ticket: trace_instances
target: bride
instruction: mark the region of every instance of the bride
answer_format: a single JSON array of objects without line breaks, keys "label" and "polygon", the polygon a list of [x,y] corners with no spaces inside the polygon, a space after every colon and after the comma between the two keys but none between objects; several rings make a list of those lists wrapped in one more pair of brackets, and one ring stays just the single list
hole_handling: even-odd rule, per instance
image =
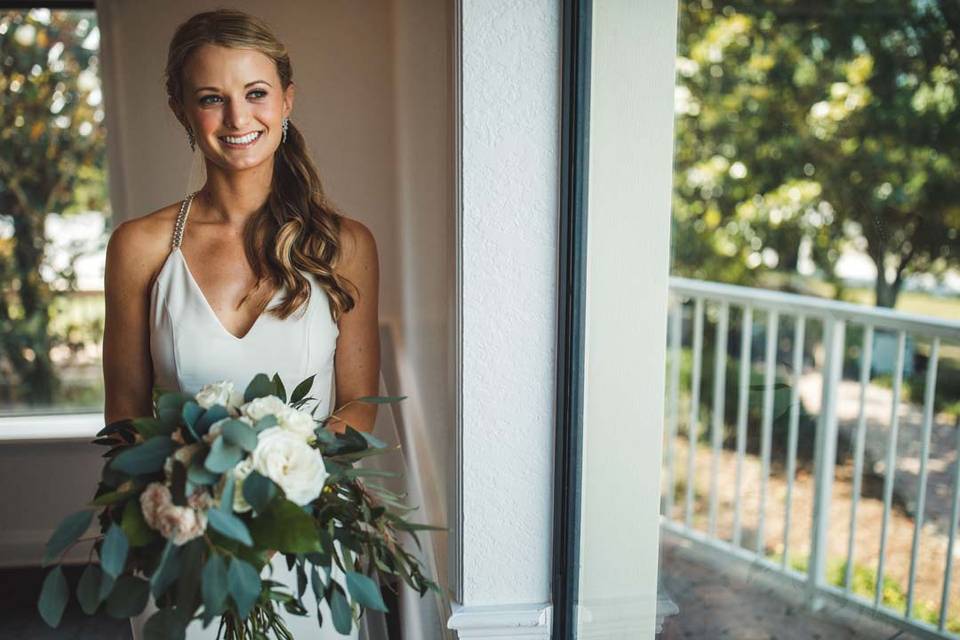
[{"label": "bride", "polygon": [[[108,244],[105,282],[106,308],[103,361],[106,393],[105,422],[152,414],[153,388],[196,392],[206,383],[230,379],[241,392],[256,372],[278,372],[287,389],[312,375],[318,417],[356,397],[377,395],[379,371],[378,309],[378,261],[375,240],[365,225],[337,213],[325,200],[316,169],[308,156],[304,139],[290,119],[294,98],[291,64],[286,50],[263,21],[238,11],[218,10],[194,15],[176,30],[169,47],[165,78],[170,107],[185,129],[188,145],[202,153],[208,178],[202,188],[181,201],[118,226]],[[348,637],[335,632],[325,600],[318,606],[309,588],[303,599],[309,616],[284,615],[295,639],[358,638],[356,624]],[[341,432],[347,423],[359,430],[372,431],[376,405],[355,402],[327,426]],[[262,571],[296,590],[296,579],[279,552]],[[198,617],[187,627],[187,640],[214,639],[218,634],[217,620],[204,629]],[[131,620],[134,638],[144,638],[144,626],[155,608],[152,600],[143,614]],[[336,568],[332,578],[344,581]]]}]

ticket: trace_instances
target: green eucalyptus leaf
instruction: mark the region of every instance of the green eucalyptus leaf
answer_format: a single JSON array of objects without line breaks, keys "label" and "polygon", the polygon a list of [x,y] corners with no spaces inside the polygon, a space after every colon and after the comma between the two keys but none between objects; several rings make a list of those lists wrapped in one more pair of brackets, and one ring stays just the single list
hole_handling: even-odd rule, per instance
[{"label": "green eucalyptus leaf", "polygon": [[366,397],[357,398],[356,401],[371,404],[387,404],[401,401],[407,398],[407,396],[364,396]]},{"label": "green eucalyptus leaf", "polygon": [[162,553],[158,566],[150,578],[150,587],[155,599],[159,598],[176,580],[180,573],[182,547],[174,545],[172,541],[168,541]]},{"label": "green eucalyptus leaf", "polygon": [[214,509],[210,509],[207,513],[209,523],[212,528],[228,538],[235,540],[247,546],[253,546],[253,541],[249,530],[242,520],[231,514],[226,512]]},{"label": "green eucalyptus leaf", "polygon": [[252,520],[250,524],[250,531],[256,541],[258,546],[275,550],[285,553],[304,553],[321,550],[318,534],[314,519],[296,504],[285,499],[273,501],[265,512]]},{"label": "green eucalyptus leaf", "polygon": [[225,609],[228,593],[228,574],[227,563],[222,555],[215,553],[211,553],[203,569],[201,590],[203,599],[205,620],[211,620],[213,616],[220,615]]},{"label": "green eucalyptus leaf", "polygon": [[251,505],[257,514],[263,513],[271,502],[278,494],[279,490],[276,484],[270,479],[253,470],[244,480],[242,484],[242,491],[244,499]]},{"label": "green eucalyptus leaf", "polygon": [[255,568],[245,561],[235,558],[229,565],[227,579],[229,593],[236,605],[238,614],[241,619],[245,620],[259,597],[261,589],[261,583],[259,575]]},{"label": "green eucalyptus leaf", "polygon": [[138,445],[126,448],[111,461],[110,466],[114,469],[132,475],[144,475],[161,471],[167,457],[173,453],[177,446],[168,436],[155,436]]},{"label": "green eucalyptus leaf", "polygon": [[143,628],[144,640],[185,640],[187,621],[184,620],[182,615],[174,608],[170,607],[160,609],[149,618]]},{"label": "green eucalyptus leaf", "polygon": [[210,471],[200,464],[195,461],[187,471],[187,480],[196,485],[202,485],[207,486],[216,483],[219,479],[220,475]]},{"label": "green eucalyptus leaf", "polygon": [[265,373],[258,373],[251,381],[244,392],[244,401],[249,402],[255,399],[272,395],[274,391],[274,385]]},{"label": "green eucalyptus leaf", "polygon": [[168,436],[173,432],[174,427],[166,425],[158,419],[150,417],[137,418],[132,420],[132,424],[138,433],[142,436],[145,441],[153,437],[163,435]]},{"label": "green eucalyptus leaf", "polygon": [[229,417],[229,413],[226,407],[219,405],[213,405],[204,412],[197,420],[194,426],[195,431],[200,435],[205,435],[213,424],[225,418]]},{"label": "green eucalyptus leaf", "polygon": [[316,566],[311,564],[310,575],[310,581],[316,599],[319,604],[323,598],[323,593],[326,587],[326,582],[322,580]]},{"label": "green eucalyptus leaf", "polygon": [[352,626],[352,612],[349,604],[340,585],[334,582],[331,597],[329,601],[329,605],[334,626],[338,633],[345,635],[350,633]]},{"label": "green eucalyptus leaf", "polygon": [[141,505],[138,499],[127,501],[122,515],[121,524],[130,546],[135,548],[144,546],[155,540],[158,534],[147,525],[142,513]]},{"label": "green eucalyptus leaf", "polygon": [[383,600],[379,586],[370,578],[360,573],[352,571],[346,571],[346,585],[351,597],[363,607],[380,611],[387,612],[388,610]]},{"label": "green eucalyptus leaf", "polygon": [[44,581],[38,603],[38,610],[43,620],[51,627],[55,628],[59,625],[69,597],[69,588],[61,567],[57,566],[48,573]]},{"label": "green eucalyptus leaf", "polygon": [[225,475],[224,485],[221,494],[219,509],[225,513],[232,514],[233,510],[236,479],[233,473],[228,472]]},{"label": "green eucalyptus leaf", "polygon": [[76,592],[77,598],[83,612],[87,615],[93,615],[101,602],[100,591],[101,579],[104,574],[98,565],[91,563],[86,566],[79,581]]},{"label": "green eucalyptus leaf", "polygon": [[281,378],[278,373],[275,373],[272,379],[272,382],[274,386],[274,394],[278,397],[285,403],[287,402],[287,398],[286,391]]},{"label": "green eucalyptus leaf", "polygon": [[89,510],[84,510],[72,514],[63,520],[51,536],[47,543],[41,565],[46,566],[55,560],[68,548],[89,528],[94,512]]},{"label": "green eucalyptus leaf", "polygon": [[254,426],[254,430],[258,433],[266,429],[277,425],[278,421],[277,417],[271,414],[270,414],[263,417],[256,422]]},{"label": "green eucalyptus leaf", "polygon": [[305,397],[312,387],[316,375],[311,375],[311,376],[299,383],[294,390],[290,399],[291,403],[296,403],[300,401]]},{"label": "green eucalyptus leaf", "polygon": [[106,611],[112,618],[123,619],[135,616],[142,612],[147,604],[150,592],[150,586],[148,581],[132,575],[124,574],[117,579],[116,584],[106,602]]},{"label": "green eucalyptus leaf", "polygon": [[204,465],[207,470],[218,474],[223,473],[232,468],[243,458],[243,451],[239,446],[228,443],[223,437],[219,437],[214,440],[206,459]]},{"label": "green eucalyptus leaf", "polygon": [[372,434],[364,431],[359,431],[360,435],[364,438],[369,446],[374,448],[383,449],[387,447],[386,443],[381,440],[377,438]]},{"label": "green eucalyptus leaf", "polygon": [[182,418],[182,408],[185,403],[195,400],[192,395],[182,392],[168,392],[161,395],[157,401],[157,413],[158,417],[165,425],[174,427],[178,425]]},{"label": "green eucalyptus leaf", "polygon": [[222,438],[231,444],[239,447],[248,452],[252,452],[256,448],[258,441],[257,432],[245,423],[239,420],[229,420],[222,425]]},{"label": "green eucalyptus leaf", "polygon": [[188,427],[193,428],[200,416],[204,413],[204,409],[194,400],[189,400],[182,405],[181,415],[185,423]]},{"label": "green eucalyptus leaf", "polygon": [[123,571],[129,549],[129,544],[126,536],[121,527],[114,523],[109,528],[100,549],[101,568],[103,572],[116,579]]}]

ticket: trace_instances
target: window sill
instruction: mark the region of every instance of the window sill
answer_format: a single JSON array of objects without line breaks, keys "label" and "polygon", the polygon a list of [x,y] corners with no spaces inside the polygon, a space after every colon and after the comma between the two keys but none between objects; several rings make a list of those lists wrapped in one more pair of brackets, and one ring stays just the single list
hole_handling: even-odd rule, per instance
[{"label": "window sill", "polygon": [[6,417],[0,418],[0,445],[60,441],[88,441],[93,439],[98,431],[104,427],[104,417],[102,413],[83,413],[85,414],[30,415]]}]

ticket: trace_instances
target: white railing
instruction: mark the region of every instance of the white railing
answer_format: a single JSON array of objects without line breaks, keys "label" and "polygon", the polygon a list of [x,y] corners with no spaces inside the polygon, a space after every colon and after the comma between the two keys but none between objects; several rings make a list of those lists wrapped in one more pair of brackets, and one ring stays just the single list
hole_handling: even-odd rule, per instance
[{"label": "white railing", "polygon": [[[937,371],[942,344],[960,344],[960,323],[799,295],[671,277],[671,301],[668,334],[669,358],[662,527],[685,537],[773,571],[804,588],[809,606],[818,610],[826,599],[838,600],[927,638],[956,638],[946,628],[952,583],[960,492],[960,427],[952,438],[952,471],[949,476],[950,512],[939,611],[935,625],[913,617],[916,572],[924,518]],[[852,593],[858,514],[861,497],[867,419],[866,400],[874,359],[875,341],[880,332],[897,336],[883,466],[882,517],[876,566],[876,588],[871,599]],[[909,557],[887,557],[895,480],[907,337],[930,342],[925,380],[917,489]],[[847,329],[855,326],[863,329],[859,361],[859,405],[856,421],[848,420],[854,465],[843,586],[830,585],[825,574],[838,432],[838,404]],[[816,347],[822,384],[814,445],[812,521],[809,530],[809,555],[805,574],[787,565],[795,490],[801,377],[804,373],[804,336],[818,323],[823,337]],[[771,448],[779,330],[783,320],[792,319],[792,342],[787,373],[790,398],[786,437],[785,486],[782,553],[776,562],[765,551],[771,461]],[[760,410],[759,497],[754,546],[744,548],[742,503],[745,461],[752,460],[746,453],[751,374],[756,358],[751,355],[757,312],[765,316]],[[738,309],[740,322],[735,467],[732,506],[732,526],[727,536],[718,535],[720,477],[719,470],[723,438],[728,347],[731,310]],[[706,412],[710,417],[710,465],[706,523],[694,527],[697,441],[701,427],[701,390],[706,309],[713,312],[715,330],[712,406]],[[681,348],[685,328],[690,329],[687,344],[691,351],[689,407],[686,417],[688,453],[685,461],[676,460],[680,419]],[[885,571],[908,560],[910,564],[903,611],[890,609],[882,600]],[[678,463],[687,465],[683,510],[674,510]]]}]

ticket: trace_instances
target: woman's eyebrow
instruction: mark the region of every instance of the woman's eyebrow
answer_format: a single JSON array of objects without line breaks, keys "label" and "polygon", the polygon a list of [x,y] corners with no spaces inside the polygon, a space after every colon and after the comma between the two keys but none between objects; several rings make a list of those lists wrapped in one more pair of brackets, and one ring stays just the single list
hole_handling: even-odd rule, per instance
[{"label": "woman's eyebrow", "polygon": [[[254,80],[244,85],[244,88],[246,88],[256,84],[265,84],[268,86],[273,87],[268,81],[264,80]],[[206,90],[215,91],[219,91],[219,87],[210,86],[198,87],[200,88],[195,89],[194,93]]]}]

